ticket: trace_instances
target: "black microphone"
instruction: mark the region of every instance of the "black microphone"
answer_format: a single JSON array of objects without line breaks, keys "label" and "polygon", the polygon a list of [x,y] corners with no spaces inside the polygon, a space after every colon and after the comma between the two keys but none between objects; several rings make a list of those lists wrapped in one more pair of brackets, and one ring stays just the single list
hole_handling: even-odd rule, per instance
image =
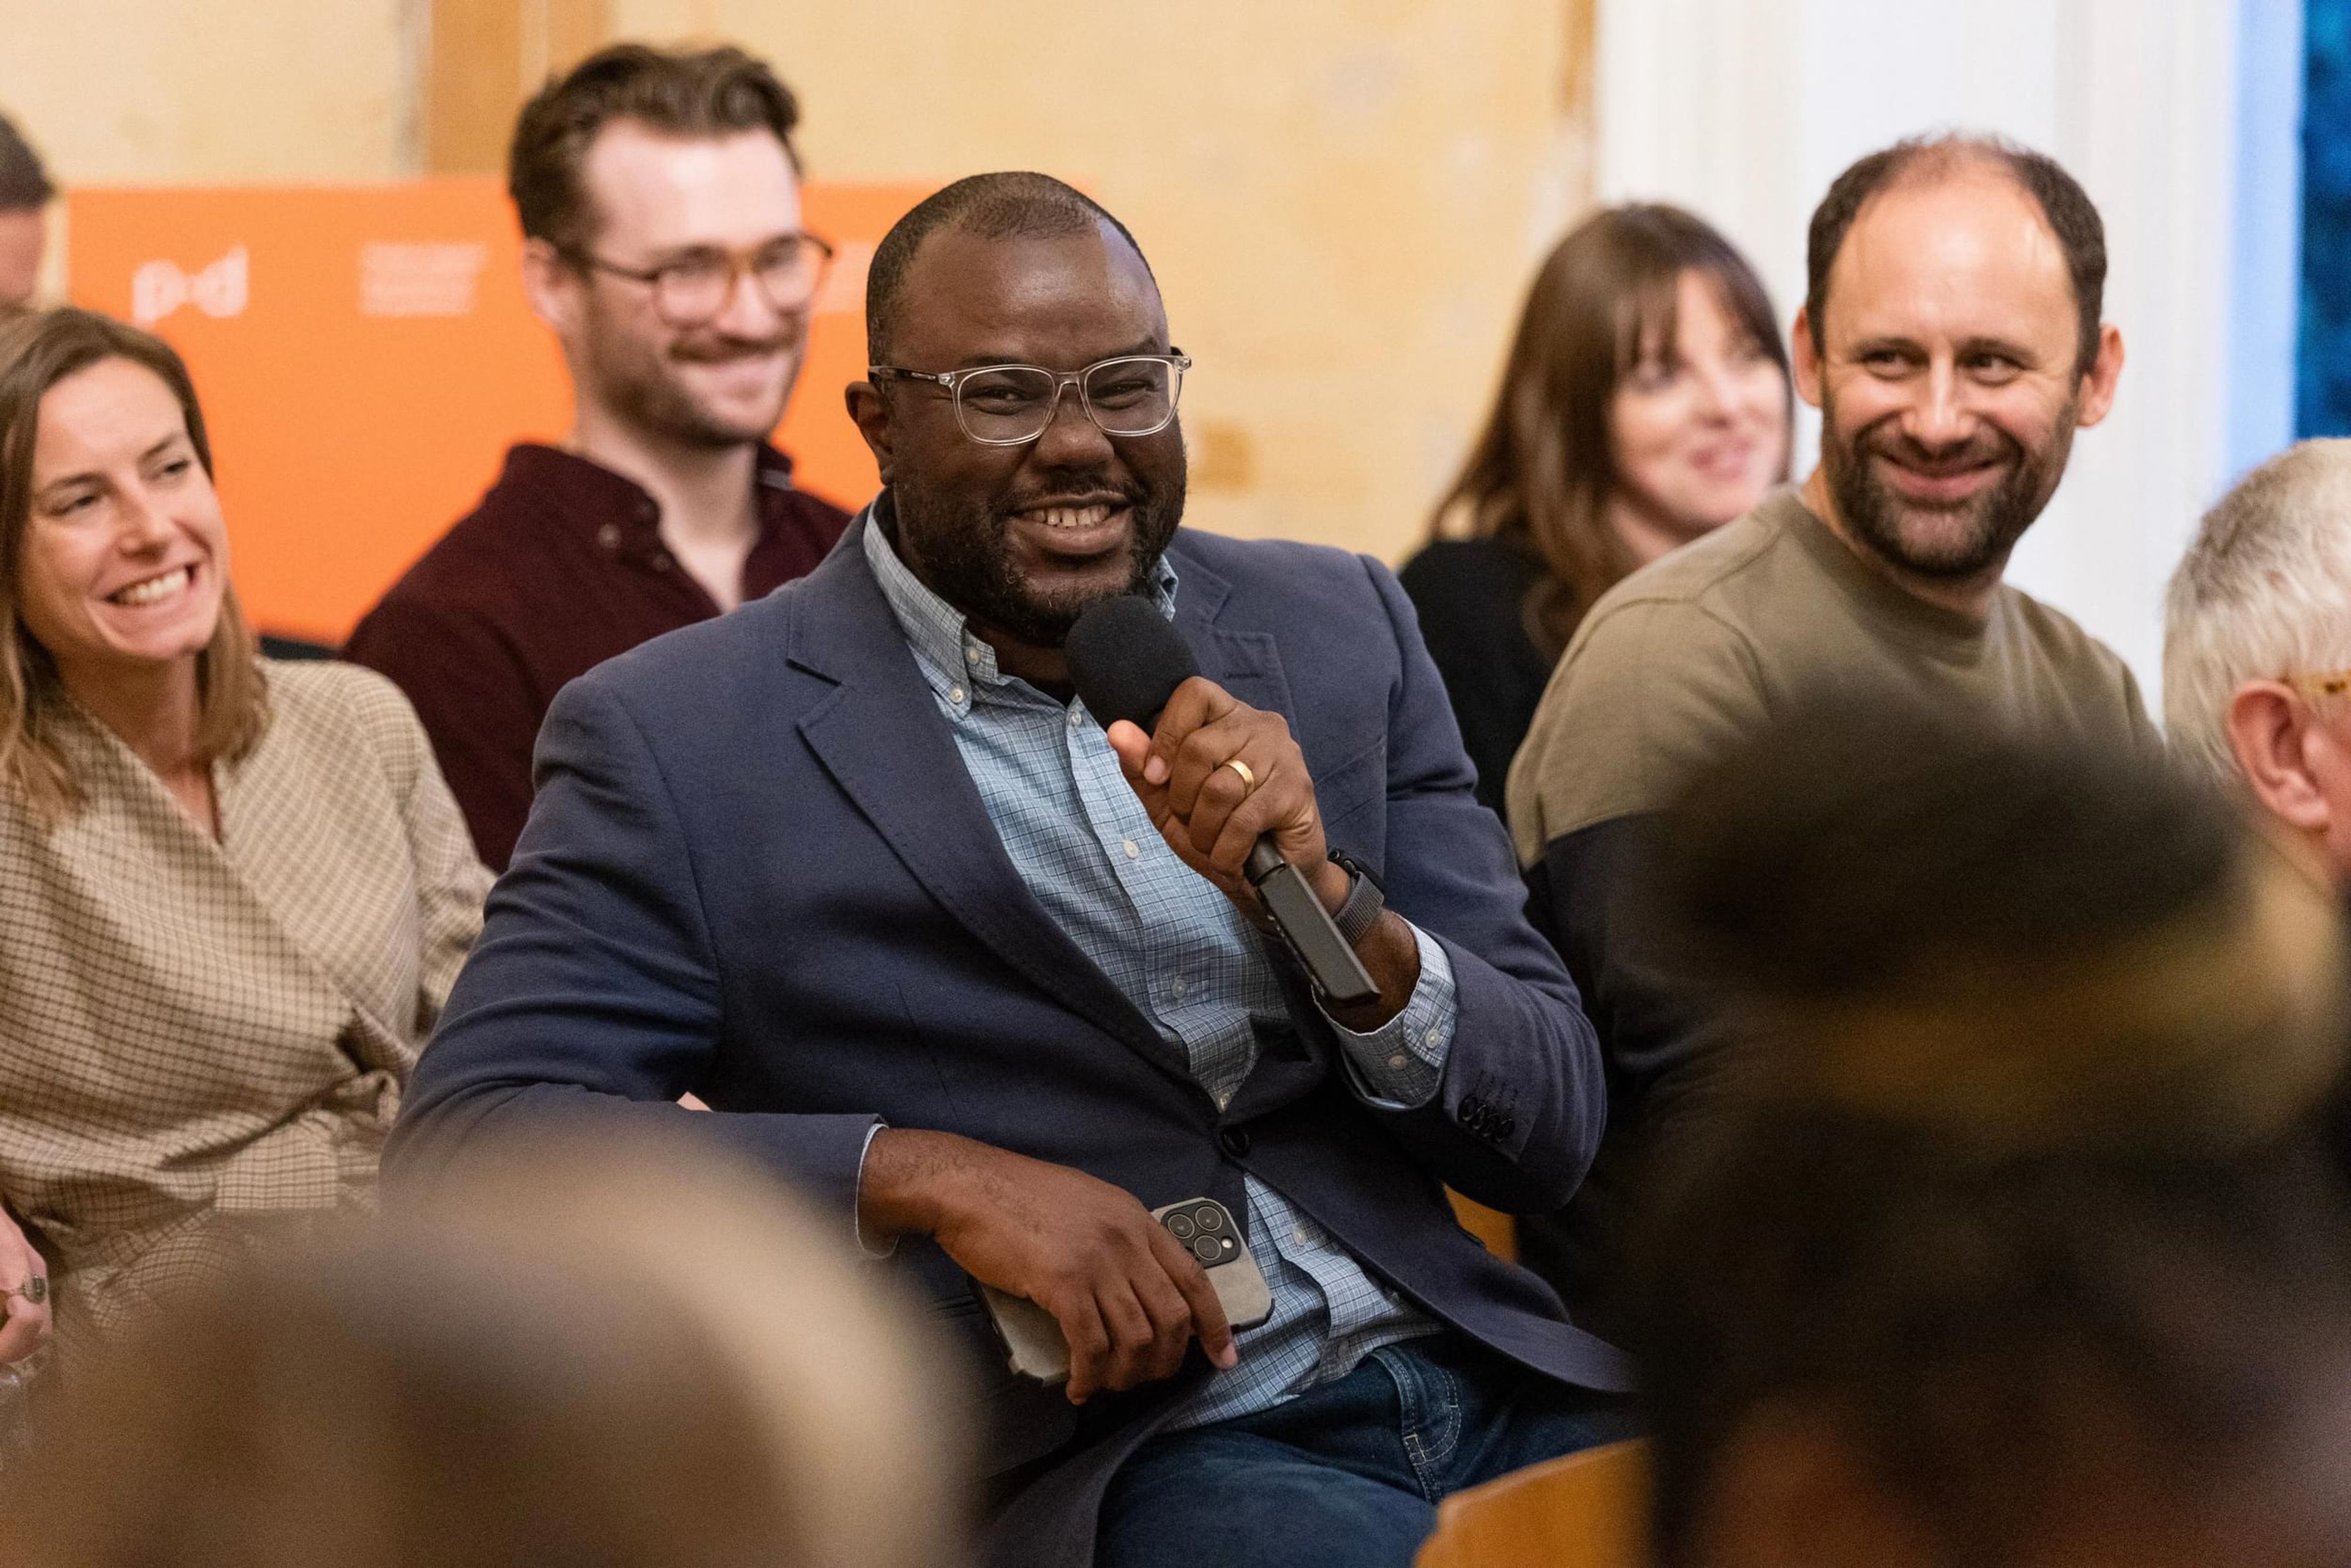
[{"label": "black microphone", "polygon": [[[1182,637],[1151,601],[1130,594],[1100,602],[1082,612],[1068,634],[1064,649],[1075,688],[1088,709],[1105,728],[1121,718],[1133,722],[1149,735],[1176,687],[1199,672],[1192,652]],[[1245,871],[1284,941],[1320,992],[1333,1005],[1355,1005],[1377,998],[1379,989],[1303,876],[1281,856],[1270,835],[1260,835],[1249,855]]]}]

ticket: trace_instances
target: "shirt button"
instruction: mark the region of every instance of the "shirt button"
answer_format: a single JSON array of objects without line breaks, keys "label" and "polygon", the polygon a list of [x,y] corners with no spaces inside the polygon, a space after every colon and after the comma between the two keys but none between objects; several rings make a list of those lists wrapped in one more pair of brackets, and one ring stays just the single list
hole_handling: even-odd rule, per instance
[{"label": "shirt button", "polygon": [[617,550],[622,541],[622,531],[616,524],[606,523],[598,529],[596,536],[598,544],[607,551]]},{"label": "shirt button", "polygon": [[1073,706],[1068,713],[1068,724],[1073,728],[1081,727],[1083,720],[1083,713],[1081,708]]},{"label": "shirt button", "polygon": [[950,687],[948,695],[950,702],[959,706],[965,702],[967,695],[965,688],[959,685]]},{"label": "shirt button", "polygon": [[1292,1226],[1291,1236],[1293,1242],[1301,1247],[1311,1245],[1312,1239],[1306,1226],[1301,1223]]},{"label": "shirt button", "polygon": [[1140,847],[1135,841],[1130,838],[1123,841],[1123,848],[1127,857],[1131,860],[1138,859],[1141,852]]},{"label": "shirt button", "polygon": [[1185,996],[1186,988],[1185,980],[1180,976],[1172,978],[1168,981],[1167,989],[1170,995],[1178,998]]},{"label": "shirt button", "polygon": [[1403,1053],[1399,1052],[1392,1055],[1387,1060],[1387,1064],[1390,1069],[1399,1071],[1403,1070],[1407,1065],[1407,1057]]}]

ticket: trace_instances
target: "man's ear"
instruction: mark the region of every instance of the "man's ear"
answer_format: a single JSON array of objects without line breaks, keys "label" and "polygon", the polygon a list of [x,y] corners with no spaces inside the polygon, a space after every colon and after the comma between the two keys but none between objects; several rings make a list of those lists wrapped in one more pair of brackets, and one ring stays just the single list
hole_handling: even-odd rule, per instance
[{"label": "man's ear", "polygon": [[881,480],[885,486],[893,483],[893,431],[888,401],[872,382],[862,380],[851,382],[845,389],[846,410],[874,457]]},{"label": "man's ear", "polygon": [[1811,329],[1807,307],[1800,307],[1791,329],[1792,365],[1796,391],[1804,402],[1816,409],[1822,405],[1821,389],[1823,367]]},{"label": "man's ear", "polygon": [[528,238],[524,244],[521,258],[521,280],[526,298],[533,313],[562,340],[571,337],[580,308],[580,279],[550,243],[542,238]]},{"label": "man's ear", "polygon": [[2125,359],[2124,342],[2118,329],[2109,322],[2100,328],[2098,350],[2088,371],[2080,380],[2076,424],[2085,428],[2099,423],[2111,410]]},{"label": "man's ear", "polygon": [[2312,833],[2324,833],[2330,825],[2330,808],[2306,756],[2313,714],[2297,695],[2282,682],[2262,680],[2246,683],[2232,695],[2223,719],[2229,745],[2251,792],[2267,811],[2289,826]]}]

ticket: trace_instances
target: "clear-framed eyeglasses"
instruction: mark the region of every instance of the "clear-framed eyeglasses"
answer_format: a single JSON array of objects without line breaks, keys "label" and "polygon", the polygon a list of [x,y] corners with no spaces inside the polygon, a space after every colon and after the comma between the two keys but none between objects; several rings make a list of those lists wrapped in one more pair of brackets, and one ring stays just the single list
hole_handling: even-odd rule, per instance
[{"label": "clear-framed eyeglasses", "polygon": [[1065,389],[1075,387],[1084,413],[1104,434],[1124,437],[1150,436],[1166,428],[1176,416],[1185,374],[1193,362],[1180,351],[1108,358],[1074,371],[1058,371],[1029,365],[995,365],[943,372],[927,372],[890,366],[868,366],[870,379],[895,378],[941,386],[952,399],[958,424],[968,438],[980,444],[1012,447],[1036,440],[1051,425]]},{"label": "clear-framed eyeglasses", "polygon": [[2340,697],[2351,690],[2351,669],[2323,672],[2293,674],[2283,677],[2285,683],[2303,694],[2305,699],[2314,702]]},{"label": "clear-framed eyeglasses", "polygon": [[783,235],[747,249],[696,248],[650,268],[632,268],[612,263],[575,246],[563,253],[577,265],[651,287],[654,312],[670,327],[691,328],[706,324],[726,310],[740,280],[747,277],[755,283],[768,305],[779,314],[793,314],[808,308],[820,291],[834,255],[834,246],[821,236],[805,232]]}]

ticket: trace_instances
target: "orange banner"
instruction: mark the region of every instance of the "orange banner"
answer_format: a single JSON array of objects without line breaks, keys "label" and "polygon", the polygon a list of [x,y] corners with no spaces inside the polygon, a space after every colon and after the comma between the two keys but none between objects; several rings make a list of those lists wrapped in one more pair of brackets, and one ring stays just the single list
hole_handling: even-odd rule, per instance
[{"label": "orange banner", "polygon": [[[150,327],[188,359],[209,423],[232,541],[233,575],[254,624],[281,634],[338,644],[381,591],[486,489],[511,442],[559,437],[569,423],[569,386],[553,337],[528,311],[518,283],[519,234],[498,181],[466,177],[363,187],[133,190],[77,189],[69,196],[69,288],[74,302]],[[842,407],[841,388],[862,372],[862,286],[874,243],[926,188],[813,185],[803,192],[808,225],[839,245],[841,256],[815,314],[806,366],[778,437],[805,486],[854,509],[875,489],[874,465]]]}]

